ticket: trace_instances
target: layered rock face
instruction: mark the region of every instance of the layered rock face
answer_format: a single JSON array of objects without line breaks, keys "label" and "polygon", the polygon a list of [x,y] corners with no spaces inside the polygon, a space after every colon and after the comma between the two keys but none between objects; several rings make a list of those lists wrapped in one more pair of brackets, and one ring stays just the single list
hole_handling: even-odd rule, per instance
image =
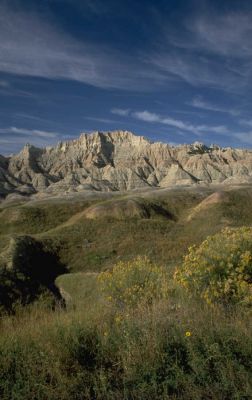
[{"label": "layered rock face", "polygon": [[224,183],[241,183],[252,182],[252,151],[213,146],[209,147],[197,142],[192,145],[183,145],[175,147],[162,143],[153,143],[141,136],[137,136],[127,131],[115,131],[106,133],[96,132],[89,134],[82,134],[78,139],[60,143],[54,147],[40,149],[27,144],[20,153],[8,158],[0,156],[0,193],[3,197],[10,193],[31,194],[42,192],[53,194],[87,190],[110,191],[125,191],[145,187],[167,187],[177,185]]}]

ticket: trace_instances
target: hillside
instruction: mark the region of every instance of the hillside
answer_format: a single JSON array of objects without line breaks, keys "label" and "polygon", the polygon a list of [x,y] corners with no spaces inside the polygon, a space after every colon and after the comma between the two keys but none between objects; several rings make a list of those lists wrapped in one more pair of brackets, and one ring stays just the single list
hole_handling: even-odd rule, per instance
[{"label": "hillside", "polygon": [[[209,306],[200,298],[192,296],[174,280],[174,271],[182,268],[183,258],[190,247],[199,246],[210,235],[214,235],[226,227],[233,228],[252,225],[252,189],[250,185],[213,185],[206,187],[196,185],[183,188],[153,188],[124,192],[102,192],[93,191],[41,198],[11,198],[0,203],[0,313],[1,317],[0,336],[0,397],[4,400],[43,399],[48,400],[67,399],[150,399],[168,399],[189,400],[199,399],[251,399],[251,313],[241,303],[235,307]],[[152,305],[139,300],[133,308],[109,303],[112,294],[103,294],[99,282],[102,275],[110,277],[116,266],[130,266],[131,278],[123,273],[118,280],[133,299],[136,292],[148,296],[148,288],[142,289],[141,275],[134,272],[140,261],[140,267],[146,268],[151,290],[155,290],[152,274],[162,270],[162,281],[167,282],[167,298],[153,298]],[[218,262],[233,253],[222,233],[214,242],[219,244],[217,255],[210,247],[209,254]],[[251,228],[245,228],[249,239],[248,244],[251,249]],[[245,251],[242,260],[250,262],[250,253]],[[226,253],[221,250],[226,242]]]},{"label": "hillside", "polygon": [[195,184],[224,184],[249,183],[252,179],[252,151],[228,148],[221,148],[217,146],[208,147],[201,143],[196,142],[191,145],[181,145],[176,147],[161,143],[153,143],[141,136],[137,136],[127,131],[115,131],[106,133],[96,132],[89,134],[81,134],[79,139],[58,143],[56,147],[37,148],[31,145],[27,144],[19,154],[8,157],[0,156],[0,197],[19,195],[35,196],[42,193],[49,195],[88,191],[126,191],[143,188],[183,186]]},{"label": "hillside", "polygon": [[[224,179],[231,184],[220,184],[214,179],[210,185],[207,181],[183,180],[185,170],[178,181],[166,179],[167,188],[146,184],[151,165],[155,165],[155,177],[162,162],[171,177],[175,165],[168,156],[153,150],[157,145],[181,156],[176,148],[153,144],[141,139],[126,153],[124,137],[107,159],[113,164],[105,166],[93,155],[102,154],[97,146],[94,152],[85,153],[90,167],[84,170],[100,176],[108,169],[116,175],[122,165],[121,183],[131,175],[126,175],[135,168],[139,175],[132,187],[112,186],[109,180],[94,190],[93,183],[78,189],[75,179],[64,188],[67,176],[82,176],[84,168],[70,162],[77,159],[76,150],[78,141],[70,142],[60,162],[60,150],[52,149],[37,150],[27,146],[22,154],[7,160],[1,157],[2,170],[12,183],[4,193],[0,206],[0,395],[1,399],[89,400],[98,399],[167,399],[190,400],[199,399],[251,399],[251,312],[241,304],[208,306],[196,293],[192,295],[175,280],[176,271],[185,268],[183,261],[188,249],[205,248],[209,235],[219,235],[208,249],[207,258],[202,257],[198,259],[199,272],[210,255],[216,262],[217,270],[227,258],[229,267],[235,260],[239,252],[231,250],[238,239],[238,251],[243,243],[242,231],[248,236],[247,248],[243,249],[242,262],[251,265],[251,240],[251,228],[239,228],[252,226],[252,186],[247,183],[238,185],[235,177]],[[140,294],[144,298],[150,294],[154,302],[146,303],[139,298],[134,307],[122,307],[121,302],[110,304],[111,293],[103,293],[100,280],[103,275],[109,278],[118,264],[123,272],[115,284],[107,286],[117,295],[117,283],[124,288],[130,301]],[[219,150],[218,163],[233,170],[250,158],[250,152],[230,150]],[[198,164],[217,157],[217,149],[205,149],[200,154],[199,145],[194,145],[194,155],[189,145],[183,160],[198,160]],[[235,228],[235,241],[230,244],[224,233],[219,233],[224,228]],[[167,297],[159,298],[159,288],[155,291],[155,283],[167,284]],[[44,180],[45,172],[49,183],[47,187],[35,187],[32,183]],[[141,270],[149,280],[150,288],[142,289]],[[121,155],[125,153],[120,162],[116,157],[118,146],[122,146]],[[155,282],[155,271],[164,271]],[[229,163],[223,161],[226,152],[230,154]],[[249,179],[249,170],[246,166],[247,176],[241,183]],[[148,166],[143,155],[148,151]],[[146,182],[142,187],[134,188],[140,182]],[[145,179],[141,178],[140,172],[145,170]],[[102,180],[96,179],[96,185],[101,185]],[[127,266],[133,275],[127,276]],[[78,148],[81,154],[85,145]],[[237,277],[242,275],[234,268]],[[239,279],[233,282],[239,287]],[[229,279],[224,287],[230,287]]]},{"label": "hillside", "polygon": [[[101,192],[98,197],[95,191],[87,197],[85,193],[42,200],[3,201],[0,207],[0,266],[3,271],[8,270],[8,275],[13,275],[8,265],[14,265],[14,270],[23,273],[23,266],[29,262],[40,278],[34,283],[29,271],[22,282],[23,288],[27,277],[37,289],[38,294],[44,285],[41,278],[48,267],[54,279],[62,272],[98,272],[110,267],[119,260],[130,260],[139,255],[147,255],[152,260],[166,265],[170,274],[192,244],[198,244],[208,236],[217,232],[225,227],[235,227],[252,224],[252,214],[251,210],[252,190],[250,186],[236,187],[215,187],[205,188],[196,186],[187,188],[143,190],[137,193],[133,191],[122,194],[118,192],[107,193]],[[14,286],[18,283],[15,276],[11,278]],[[19,260],[15,257],[19,253]],[[35,292],[32,298],[36,298]]]},{"label": "hillside", "polygon": [[[200,246],[207,236],[217,234],[221,229],[252,225],[252,187],[245,185],[241,187],[228,186],[204,188],[199,186],[171,189],[157,189],[126,192],[79,194],[36,200],[3,201],[0,206],[0,311],[1,315],[0,338],[0,397],[5,400],[42,399],[50,400],[105,399],[159,399],[198,400],[251,399],[251,312],[239,304],[235,307],[209,306],[200,298],[191,296],[174,281],[174,270],[180,267],[189,246]],[[162,269],[162,277],[168,285],[168,298],[154,298],[151,305],[139,299],[133,308],[108,303],[111,295],[102,292],[99,279],[104,273],[108,278],[116,266],[134,265],[131,277],[127,277],[127,268],[118,281],[132,297],[140,276],[133,273],[137,265],[136,256],[143,268],[150,266],[146,276]],[[217,263],[232,253],[222,233],[213,243],[219,245],[217,255],[210,246],[209,253]],[[249,245],[251,249],[251,228],[245,228],[249,237]],[[135,293],[148,294],[146,289]],[[153,282],[151,277],[149,282],[153,291]],[[232,249],[234,260],[237,254]]]}]

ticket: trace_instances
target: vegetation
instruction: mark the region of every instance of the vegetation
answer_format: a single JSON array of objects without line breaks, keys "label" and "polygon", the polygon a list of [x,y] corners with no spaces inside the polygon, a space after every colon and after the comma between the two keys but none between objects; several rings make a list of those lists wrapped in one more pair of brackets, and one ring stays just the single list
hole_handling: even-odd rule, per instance
[{"label": "vegetation", "polygon": [[107,300],[112,303],[121,310],[127,308],[131,308],[138,305],[143,302],[151,305],[155,299],[164,298],[167,294],[168,289],[167,278],[167,274],[163,268],[153,264],[148,258],[144,257],[145,258],[138,257],[137,259],[126,263],[120,262],[107,272],[102,272],[98,278],[103,292],[107,295]]},{"label": "vegetation", "polygon": [[237,303],[248,306],[252,306],[252,228],[242,228],[238,229],[226,229],[215,235],[206,239],[199,247],[193,246],[189,248],[189,253],[185,256],[183,265],[176,269],[175,276],[179,283],[193,293],[197,293],[210,304],[218,302],[228,305]]},{"label": "vegetation", "polygon": [[[84,211],[97,201],[48,204],[48,211],[45,204],[10,207],[8,213],[3,209],[0,213],[1,230],[0,241],[0,276],[2,301],[8,299],[8,304],[3,304],[0,322],[0,400],[122,400],[147,399],[200,400],[249,400],[252,396],[251,274],[252,256],[252,213],[249,207],[241,207],[251,203],[252,189],[227,190],[224,202],[200,204],[211,193],[208,189],[146,194],[143,201],[145,209],[155,204],[173,218],[159,217],[156,212],[122,219],[108,217],[87,219]],[[51,296],[55,289],[65,298],[65,306],[52,300]],[[43,209],[43,217],[36,218],[37,209]],[[24,224],[21,219],[24,207],[26,215]]]},{"label": "vegetation", "polygon": [[28,236],[18,236],[12,238],[9,245],[9,248],[5,251],[0,270],[0,313],[5,311],[9,312],[13,312],[18,304],[25,305],[35,300],[42,295],[44,299],[45,294],[50,304],[54,303],[56,300],[60,300],[58,289],[55,285],[54,281],[57,276],[65,272],[65,268],[59,261],[56,255],[52,253],[44,246],[39,242]]},{"label": "vegetation", "polygon": [[0,234],[10,234],[17,233],[36,234],[54,228],[68,220],[70,217],[89,205],[89,202],[83,202],[76,201],[71,204],[58,202],[59,203],[43,203],[35,206],[27,204],[15,206],[8,206],[1,210],[0,211]]},{"label": "vegetation", "polygon": [[151,305],[143,302],[137,305],[120,309],[101,295],[98,284],[96,288],[96,301],[90,304],[90,297],[82,298],[82,306],[77,309],[57,310],[51,312],[40,303],[19,311],[15,317],[6,317],[1,321],[0,336],[0,395],[2,400],[65,399],[189,399],[247,399],[251,397],[252,346],[251,331],[247,316],[239,306],[228,313],[219,306],[214,310],[209,306],[189,298],[176,287],[166,299],[154,299]]}]

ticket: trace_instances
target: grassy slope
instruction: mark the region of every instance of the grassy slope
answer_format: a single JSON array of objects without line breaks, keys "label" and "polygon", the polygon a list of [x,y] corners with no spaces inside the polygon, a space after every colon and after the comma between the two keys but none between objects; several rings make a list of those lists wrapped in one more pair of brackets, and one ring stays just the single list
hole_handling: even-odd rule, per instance
[{"label": "grassy slope", "polygon": [[[174,220],[159,218],[118,220],[114,219],[88,220],[77,215],[91,203],[77,202],[30,206],[21,206],[21,216],[26,215],[26,223],[18,218],[10,223],[10,218],[0,212],[1,233],[0,242],[1,247],[7,246],[9,235],[5,235],[4,225],[9,233],[32,234],[57,253],[62,261],[73,272],[58,277],[56,283],[63,293],[69,306],[66,311],[51,312],[35,304],[21,310],[16,316],[2,319],[0,327],[0,399],[31,400],[37,398],[41,400],[120,399],[137,399],[224,400],[250,399],[252,394],[251,382],[252,358],[251,327],[248,316],[239,310],[226,315],[221,310],[205,308],[202,304],[191,302],[179,291],[167,303],[157,303],[153,310],[141,309],[131,315],[118,326],[115,320],[115,310],[108,308],[98,289],[95,273],[110,266],[119,259],[128,259],[140,254],[146,254],[156,262],[169,266],[170,272],[184,254],[188,245],[201,242],[207,235],[212,234],[226,226],[252,225],[252,190],[244,188],[230,191],[227,202],[214,204],[194,214],[193,219],[187,220],[193,210],[211,191],[199,192],[195,190],[153,193],[144,196],[145,201],[157,201],[175,216]],[[185,331],[191,331],[193,335],[189,339],[185,337]]]},{"label": "grassy slope", "polygon": [[[190,245],[199,243],[209,235],[213,234],[226,226],[252,225],[252,211],[251,207],[252,195],[252,188],[244,188],[228,190],[224,202],[210,204],[202,209],[197,206],[213,192],[208,189],[200,189],[161,191],[143,193],[137,196],[147,208],[149,204],[156,204],[166,210],[172,215],[172,219],[164,218],[152,212],[149,219],[133,217],[126,220],[108,217],[97,219],[86,219],[82,212],[94,204],[113,205],[114,199],[104,199],[74,200],[68,201],[56,200],[52,202],[31,203],[3,208],[0,212],[0,263],[2,262],[1,251],[6,251],[10,237],[14,234],[30,234],[45,245],[46,249],[56,255],[61,263],[71,272],[98,272],[110,267],[119,260],[128,260],[140,255],[146,255],[154,261],[167,267],[169,272],[172,273],[174,266],[178,264]],[[126,199],[133,195],[116,196],[116,202]],[[75,291],[70,289],[71,294]],[[83,275],[79,275],[80,280]]]},{"label": "grassy slope", "polygon": [[[152,212],[149,219],[133,217],[126,220],[108,217],[97,219],[86,219],[82,212],[94,204],[113,204],[113,199],[98,199],[62,201],[58,200],[51,202],[32,203],[10,206],[0,209],[0,264],[2,263],[10,239],[13,234],[30,234],[43,244],[47,250],[58,257],[60,262],[71,272],[98,272],[110,267],[119,260],[128,260],[140,255],[146,255],[155,262],[166,266],[170,273],[181,260],[190,245],[199,243],[209,235],[213,234],[226,226],[252,225],[252,188],[246,187],[226,191],[225,201],[208,205],[202,209],[197,206],[213,192],[208,189],[202,189],[178,190],[149,192],[138,195],[145,207],[154,203],[166,210],[172,215],[172,219],[164,218]],[[76,290],[82,292],[81,285],[85,285],[85,276],[77,275],[81,283]],[[126,199],[133,195],[116,196],[116,201]],[[75,293],[75,283],[70,289],[66,289],[71,295]],[[69,278],[75,279],[73,274],[63,280],[62,288]]]},{"label": "grassy slope", "polygon": [[[188,216],[193,208],[197,206],[209,193],[199,193],[195,191],[166,193],[158,198],[158,202],[174,216],[176,220],[170,220],[153,217],[149,219],[134,218],[125,220],[119,220],[111,218],[106,218],[98,220],[88,220],[84,218],[76,220],[74,224],[56,228],[41,235],[41,239],[51,239],[55,244],[60,243],[60,257],[63,263],[70,267],[70,271],[97,271],[109,267],[119,259],[130,259],[136,256],[145,254],[155,261],[167,265],[174,265],[179,262],[190,245],[199,243],[209,235],[213,234],[226,226],[235,226],[250,225],[252,221],[252,210],[250,205],[252,200],[252,190],[236,190],[230,194],[228,202],[209,205],[209,207],[199,212],[188,222]],[[153,202],[153,196],[149,199]]]},{"label": "grassy slope", "polygon": [[68,309],[83,309],[85,307],[98,301],[99,296],[97,288],[97,273],[88,273],[78,272],[76,273],[71,273],[60,275],[56,280],[56,284],[59,288],[66,301]]},{"label": "grassy slope", "polygon": [[72,203],[43,203],[40,205],[27,204],[18,206],[11,206],[0,209],[0,235],[19,233],[34,234],[46,231],[54,228],[66,221],[73,215],[77,213],[85,207],[89,206],[90,202],[81,202],[77,201]]},{"label": "grassy slope", "polygon": [[149,202],[159,204],[172,215],[173,219],[163,218],[154,214],[148,219],[138,218],[118,219],[109,217],[96,220],[86,219],[83,215],[83,211],[93,204],[101,202],[104,204],[108,201],[96,200],[46,203],[13,207],[0,210],[0,251],[5,247],[10,234],[32,234],[39,240],[44,241],[53,251],[58,253],[61,261],[71,272],[80,271],[97,271],[109,267],[119,259],[129,259],[141,254],[146,254],[155,261],[167,265],[173,265],[180,261],[189,245],[201,242],[206,236],[214,233],[226,226],[233,226],[250,225],[252,221],[252,210],[250,205],[252,200],[252,188],[240,188],[228,192],[228,200],[222,203],[212,204],[197,213],[188,221],[188,217],[199,203],[210,194],[211,190],[205,189],[200,191],[195,189],[187,190],[163,191],[151,192],[142,195],[144,204],[148,207]]}]

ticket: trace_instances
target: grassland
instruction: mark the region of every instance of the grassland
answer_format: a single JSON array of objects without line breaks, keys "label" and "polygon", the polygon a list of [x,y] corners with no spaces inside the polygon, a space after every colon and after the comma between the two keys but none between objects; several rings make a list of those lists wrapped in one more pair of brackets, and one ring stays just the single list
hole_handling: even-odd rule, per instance
[{"label": "grassland", "polygon": [[[69,290],[74,289],[72,297],[77,307],[71,304],[67,310],[45,310],[40,303],[18,311],[15,317],[6,317],[2,320],[0,330],[0,392],[2,400],[13,399],[39,400],[58,399],[188,399],[192,400],[203,399],[251,399],[251,366],[252,353],[251,328],[247,315],[240,309],[226,311],[218,308],[212,309],[196,301],[191,301],[181,293],[176,293],[167,301],[155,302],[152,307],[139,307],[117,319],[117,311],[109,306],[95,287],[95,281],[89,275],[85,284],[79,282],[79,272],[75,279],[61,280]],[[76,293],[76,288],[81,290],[81,295]],[[92,286],[92,294],[89,289],[90,282]]]},{"label": "grassland", "polygon": [[[208,188],[194,189],[160,190],[109,197],[96,197],[29,202],[21,204],[2,204],[0,210],[0,264],[3,272],[5,268],[6,253],[11,261],[16,247],[9,244],[27,235],[38,243],[41,251],[46,253],[50,260],[55,260],[54,280],[57,275],[56,284],[66,302],[66,308],[60,306],[52,309],[48,304],[47,293],[40,290],[37,297],[33,296],[32,303],[25,306],[15,305],[15,315],[4,315],[0,321],[0,398],[4,400],[99,399],[204,399],[249,400],[252,396],[252,369],[251,314],[238,307],[228,309],[208,307],[198,299],[189,299],[183,291],[176,287],[172,289],[168,300],[157,300],[151,307],[140,305],[117,322],[117,310],[109,305],[100,291],[97,279],[99,272],[110,268],[119,261],[132,260],[137,256],[146,255],[154,262],[165,267],[170,281],[176,266],[180,265],[189,245],[201,243],[207,236],[215,233],[226,227],[252,226],[252,188],[244,187],[224,189],[225,194],[216,200],[208,199],[217,190]],[[118,212],[118,204],[132,198],[137,202],[137,211],[126,218]],[[109,210],[109,214],[98,218],[87,218],[89,208],[97,205]],[[35,278],[43,274],[43,265],[36,260],[36,265],[42,272]],[[50,264],[44,257],[44,262],[54,269],[54,263]],[[116,201],[116,211],[113,215],[113,205]]]}]

